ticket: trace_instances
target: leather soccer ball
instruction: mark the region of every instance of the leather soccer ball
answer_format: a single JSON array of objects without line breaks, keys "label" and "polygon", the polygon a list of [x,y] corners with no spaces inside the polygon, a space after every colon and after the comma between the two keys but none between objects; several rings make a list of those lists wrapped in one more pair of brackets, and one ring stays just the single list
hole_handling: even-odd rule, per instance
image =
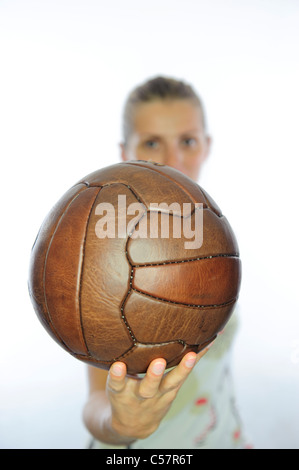
[{"label": "leather soccer ball", "polygon": [[174,168],[149,162],[134,161],[112,165],[92,173],[70,188],[58,202],[43,222],[32,250],[29,279],[29,292],[37,315],[48,332],[63,348],[75,357],[93,366],[108,369],[114,361],[125,361],[129,374],[144,373],[152,360],[159,357],[166,358],[168,368],[176,365],[188,351],[199,352],[213,340],[224,327],[232,313],[239,294],[241,275],[241,264],[237,242],[229,223],[211,197],[197,184]]}]

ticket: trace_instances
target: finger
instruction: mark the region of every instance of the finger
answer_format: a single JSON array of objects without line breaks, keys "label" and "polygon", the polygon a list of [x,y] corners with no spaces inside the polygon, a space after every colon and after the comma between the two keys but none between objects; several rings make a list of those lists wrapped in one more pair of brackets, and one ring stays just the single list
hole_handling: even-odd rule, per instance
[{"label": "finger", "polygon": [[144,378],[139,382],[138,387],[137,393],[138,397],[143,398],[150,398],[154,397],[157,393],[159,388],[162,377],[166,367],[166,361],[162,357],[151,362],[149,366],[146,374]]},{"label": "finger", "polygon": [[183,358],[179,364],[166,375],[165,375],[162,384],[161,382],[160,390],[164,393],[173,389],[179,388],[186,379],[192,370],[196,363],[197,357],[196,353],[192,352],[188,352]]},{"label": "finger", "polygon": [[110,368],[107,380],[106,387],[110,392],[117,393],[121,392],[124,388],[126,383],[126,366],[124,363],[120,362],[114,362]]}]

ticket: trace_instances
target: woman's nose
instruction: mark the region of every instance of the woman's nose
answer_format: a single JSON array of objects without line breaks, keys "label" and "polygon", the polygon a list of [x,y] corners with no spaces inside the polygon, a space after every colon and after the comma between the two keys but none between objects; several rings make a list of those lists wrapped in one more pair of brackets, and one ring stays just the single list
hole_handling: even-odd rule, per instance
[{"label": "woman's nose", "polygon": [[177,169],[180,169],[181,163],[180,153],[178,148],[174,145],[170,145],[165,148],[165,161],[166,165],[173,167]]}]

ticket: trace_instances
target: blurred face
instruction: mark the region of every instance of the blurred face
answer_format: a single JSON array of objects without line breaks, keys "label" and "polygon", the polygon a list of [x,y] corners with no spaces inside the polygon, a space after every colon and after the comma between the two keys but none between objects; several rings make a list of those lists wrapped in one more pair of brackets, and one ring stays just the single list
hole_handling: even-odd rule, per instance
[{"label": "blurred face", "polygon": [[190,101],[181,99],[182,100],[157,100],[150,103],[145,103],[137,106],[133,120],[133,130],[126,146],[122,145],[122,160],[150,160],[159,163],[168,165],[180,171],[196,181],[201,168],[209,153],[210,139],[205,133],[203,126],[202,115],[201,109]]}]

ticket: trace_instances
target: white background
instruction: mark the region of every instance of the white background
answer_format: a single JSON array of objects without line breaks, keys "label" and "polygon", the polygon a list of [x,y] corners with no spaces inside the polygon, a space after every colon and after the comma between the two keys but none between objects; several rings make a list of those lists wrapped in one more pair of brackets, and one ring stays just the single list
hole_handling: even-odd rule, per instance
[{"label": "white background", "polygon": [[0,98],[1,218],[0,441],[1,448],[80,448],[85,446],[87,436],[81,420],[81,412],[87,393],[85,366],[68,355],[47,335],[36,318],[27,291],[27,275],[31,247],[43,218],[61,195],[79,179],[90,172],[119,160],[120,123],[123,103],[127,93],[144,79],[160,74],[182,78],[191,83],[202,97],[207,111],[209,129],[213,137],[212,153],[199,182],[216,200],[230,221],[238,237],[243,265],[243,280],[240,301],[242,316],[241,328],[234,349],[234,369],[238,401],[247,431],[256,448],[299,448],[299,323],[298,252],[299,64],[299,2],[295,0],[71,0],[0,0]]}]

